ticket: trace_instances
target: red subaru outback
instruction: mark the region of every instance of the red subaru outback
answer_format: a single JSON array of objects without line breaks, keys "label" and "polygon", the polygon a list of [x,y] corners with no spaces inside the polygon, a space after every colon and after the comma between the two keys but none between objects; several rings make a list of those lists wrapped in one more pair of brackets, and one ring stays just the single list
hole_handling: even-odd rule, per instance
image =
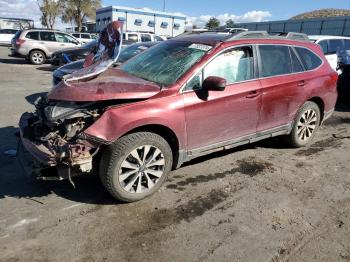
[{"label": "red subaru outback", "polygon": [[298,147],[309,144],[321,123],[333,113],[337,95],[336,86],[337,74],[329,65],[318,45],[309,42],[284,39],[275,37],[249,38],[219,34],[202,34],[185,36],[164,42],[135,57],[118,68],[111,68],[93,79],[84,81],[80,80],[67,85],[63,82],[55,87],[48,95],[37,102],[35,113],[24,113],[20,121],[21,140],[26,152],[33,156],[32,169],[38,178],[47,179],[54,175],[59,179],[70,178],[78,174],[98,172],[104,185],[111,195],[120,200],[129,202],[139,200],[155,192],[164,182],[169,171],[198,156],[271,137],[282,135],[287,137],[291,145]]}]

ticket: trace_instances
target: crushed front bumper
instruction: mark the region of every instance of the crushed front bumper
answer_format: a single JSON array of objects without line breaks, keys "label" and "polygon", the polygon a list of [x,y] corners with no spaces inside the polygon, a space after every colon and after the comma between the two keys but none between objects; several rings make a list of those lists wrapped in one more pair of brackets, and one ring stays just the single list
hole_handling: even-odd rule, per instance
[{"label": "crushed front bumper", "polygon": [[[46,180],[57,180],[70,179],[71,177],[86,173],[90,173],[92,169],[92,159],[93,155],[88,153],[91,148],[89,145],[71,144],[69,148],[71,157],[71,163],[60,161],[59,152],[56,152],[43,142],[39,141],[33,141],[27,137],[30,127],[27,121],[34,116],[30,113],[25,113],[21,116],[19,124],[20,134],[20,139],[18,147],[18,158],[22,167],[28,175],[37,179]],[[82,146],[84,150],[81,149]],[[96,148],[96,153],[98,149]]]}]

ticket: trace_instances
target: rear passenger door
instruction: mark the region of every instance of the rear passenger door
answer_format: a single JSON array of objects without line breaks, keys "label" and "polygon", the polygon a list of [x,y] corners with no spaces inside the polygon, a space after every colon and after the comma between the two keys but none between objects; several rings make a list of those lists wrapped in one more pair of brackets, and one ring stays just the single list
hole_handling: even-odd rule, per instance
[{"label": "rear passenger door", "polygon": [[56,40],[55,33],[50,31],[40,31],[40,43],[42,46],[45,52],[48,56],[51,56],[52,53],[61,48],[59,44]]},{"label": "rear passenger door", "polygon": [[304,94],[303,90],[308,83],[306,79],[304,79],[304,68],[299,58],[290,46],[283,45],[258,45],[259,55],[259,73],[262,90],[262,104],[257,131],[282,128],[291,122],[299,106],[302,94]]}]

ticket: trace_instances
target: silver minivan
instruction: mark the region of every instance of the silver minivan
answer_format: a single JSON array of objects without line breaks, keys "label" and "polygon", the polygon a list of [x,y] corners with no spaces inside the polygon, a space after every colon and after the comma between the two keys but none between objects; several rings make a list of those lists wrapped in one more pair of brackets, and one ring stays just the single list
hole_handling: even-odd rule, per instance
[{"label": "silver minivan", "polygon": [[38,65],[43,64],[46,60],[50,58],[54,52],[67,48],[75,47],[81,45],[81,42],[71,35],[63,32],[59,31],[44,29],[30,29],[28,30],[22,30],[17,32],[12,40],[11,45],[11,56],[16,57],[22,57],[26,59],[32,63]]}]

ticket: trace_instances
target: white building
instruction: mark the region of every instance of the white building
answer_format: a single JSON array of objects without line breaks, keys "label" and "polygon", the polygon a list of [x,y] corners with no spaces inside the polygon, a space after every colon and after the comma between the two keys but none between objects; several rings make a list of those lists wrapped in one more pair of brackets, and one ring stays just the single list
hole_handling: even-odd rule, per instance
[{"label": "white building", "polygon": [[169,13],[153,11],[148,11],[141,9],[117,6],[109,6],[107,7],[101,8],[96,11],[96,31],[99,32],[111,21],[124,21],[124,31],[151,32],[155,33],[156,35],[169,36],[175,36],[180,34],[185,31],[186,16],[182,16],[174,15]]}]

